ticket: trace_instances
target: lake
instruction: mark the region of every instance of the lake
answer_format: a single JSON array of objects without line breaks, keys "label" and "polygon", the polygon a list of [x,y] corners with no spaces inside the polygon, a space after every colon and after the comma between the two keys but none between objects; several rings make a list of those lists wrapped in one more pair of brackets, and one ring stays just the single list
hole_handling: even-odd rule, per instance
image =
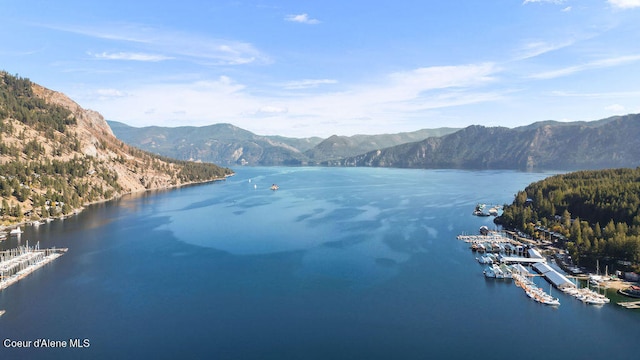
[{"label": "lake", "polygon": [[[505,171],[415,170],[362,168],[278,167],[259,168],[241,167],[226,181],[135,195],[92,206],[76,216],[37,227],[27,226],[20,239],[12,238],[0,244],[4,248],[39,241],[41,247],[68,247],[68,253],[0,293],[0,308],[7,311],[0,319],[0,341],[77,340],[90,346],[81,348],[0,348],[0,358],[77,358],[108,359],[122,358],[285,359],[453,359],[628,358],[636,350],[640,333],[640,312],[609,304],[594,308],[554,289],[562,304],[556,309],[533,302],[510,281],[486,280],[468,245],[455,239],[459,233],[476,233],[482,224],[493,228],[492,219],[471,216],[475,203],[509,204],[518,190],[552,174]],[[268,189],[275,182],[281,187],[276,192]]]}]

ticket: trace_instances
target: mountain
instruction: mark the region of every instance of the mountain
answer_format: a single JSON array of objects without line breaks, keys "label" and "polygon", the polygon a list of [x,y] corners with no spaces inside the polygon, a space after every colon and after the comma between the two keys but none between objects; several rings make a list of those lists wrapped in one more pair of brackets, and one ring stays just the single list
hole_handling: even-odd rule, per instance
[{"label": "mountain", "polygon": [[344,158],[361,154],[372,150],[381,149],[401,144],[413,142],[425,139],[431,137],[437,137],[452,133],[459,130],[455,128],[439,128],[435,129],[424,129],[412,132],[399,133],[395,134],[369,135],[340,136],[334,135],[326,139],[311,149],[304,153],[312,160],[320,162],[324,161]]},{"label": "mountain", "polygon": [[162,127],[154,126],[138,128],[110,120],[109,124],[118,138],[127,143],[155,153],[174,158],[198,160],[226,165],[300,165],[308,160],[303,151],[311,148],[322,140],[319,138],[296,139],[277,136],[260,136],[229,124],[218,124],[200,127],[187,126],[183,127]]},{"label": "mountain", "polygon": [[423,130],[408,133],[377,135],[333,136],[324,140],[318,137],[304,138],[291,138],[280,136],[260,136],[229,124],[218,124],[200,127],[160,127],[154,126],[137,128],[115,121],[108,121],[116,136],[128,144],[156,153],[175,158],[207,161],[225,165],[305,165],[314,164],[331,159],[337,159],[362,153],[372,150],[424,139],[430,136],[438,136],[454,132],[459,129],[446,128]]},{"label": "mountain", "polygon": [[368,166],[418,168],[510,169],[545,169],[562,170],[595,169],[618,167],[635,167],[640,165],[640,113],[603,119],[598,121],[569,123],[543,122],[513,129],[498,127],[470,126],[452,134],[374,151],[340,160],[328,161],[323,164],[333,166]]},{"label": "mountain", "polygon": [[171,187],[190,183],[221,179],[232,174],[231,170],[214,165],[172,160],[148,153],[125,144],[114,136],[109,126],[99,113],[84,109],[63,94],[45,88],[26,79],[0,72],[0,196],[2,200],[0,211],[3,223],[13,223],[27,219],[35,219],[64,215],[89,203],[113,198],[127,193]]}]

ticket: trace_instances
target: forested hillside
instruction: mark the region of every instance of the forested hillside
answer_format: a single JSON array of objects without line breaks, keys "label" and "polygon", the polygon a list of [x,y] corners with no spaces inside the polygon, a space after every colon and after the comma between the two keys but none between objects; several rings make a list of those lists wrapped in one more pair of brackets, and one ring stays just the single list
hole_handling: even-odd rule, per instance
[{"label": "forested hillside", "polygon": [[520,229],[532,235],[540,236],[536,227],[539,226],[564,235],[567,239],[564,245],[581,264],[592,265],[598,260],[619,260],[631,262],[637,271],[640,264],[640,168],[633,169],[613,169],[594,171],[583,171],[549,177],[544,180],[531,184],[517,194],[513,203],[505,207],[503,215],[497,218],[495,222],[510,228]]},{"label": "forested hillside", "polygon": [[126,193],[223,178],[232,171],[210,164],[201,164],[162,158],[129,146],[116,139],[102,117],[96,112],[85,110],[62,94],[46,89],[26,79],[0,72],[0,192],[1,200],[0,215],[4,224],[66,214],[88,203],[109,199]]},{"label": "forested hillside", "polygon": [[415,168],[509,169],[526,170],[577,170],[640,166],[640,113],[589,122],[562,123],[556,122],[541,122],[518,128],[471,126],[449,135],[429,138],[422,141],[390,147],[343,159],[325,162],[330,166],[361,166]]}]

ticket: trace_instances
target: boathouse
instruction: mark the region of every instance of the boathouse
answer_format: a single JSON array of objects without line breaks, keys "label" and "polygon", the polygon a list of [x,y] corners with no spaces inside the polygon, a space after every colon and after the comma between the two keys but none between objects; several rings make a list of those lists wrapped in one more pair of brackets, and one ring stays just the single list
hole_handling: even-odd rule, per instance
[{"label": "boathouse", "polygon": [[547,264],[545,263],[535,263],[532,267],[539,273],[548,281],[552,284],[557,288],[561,290],[568,287],[577,287],[574,283],[565,276],[561,274]]},{"label": "boathouse", "polygon": [[526,253],[529,257],[521,257],[501,256],[499,260],[502,263],[508,264],[519,263],[529,264],[544,263],[547,261],[536,249],[529,248]]}]

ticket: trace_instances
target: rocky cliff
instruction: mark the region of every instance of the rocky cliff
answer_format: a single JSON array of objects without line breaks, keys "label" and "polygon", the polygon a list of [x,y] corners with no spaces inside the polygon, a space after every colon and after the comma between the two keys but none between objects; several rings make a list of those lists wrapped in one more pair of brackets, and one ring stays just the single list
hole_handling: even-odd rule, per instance
[{"label": "rocky cliff", "polygon": [[91,202],[101,201],[128,193],[177,186],[189,183],[220,179],[232,173],[229,169],[221,168],[212,164],[200,164],[159,157],[127,145],[115,138],[110,128],[102,116],[94,111],[86,110],[63,94],[47,89],[28,80],[0,72],[0,195],[2,199],[0,213],[4,222],[59,216]]}]

